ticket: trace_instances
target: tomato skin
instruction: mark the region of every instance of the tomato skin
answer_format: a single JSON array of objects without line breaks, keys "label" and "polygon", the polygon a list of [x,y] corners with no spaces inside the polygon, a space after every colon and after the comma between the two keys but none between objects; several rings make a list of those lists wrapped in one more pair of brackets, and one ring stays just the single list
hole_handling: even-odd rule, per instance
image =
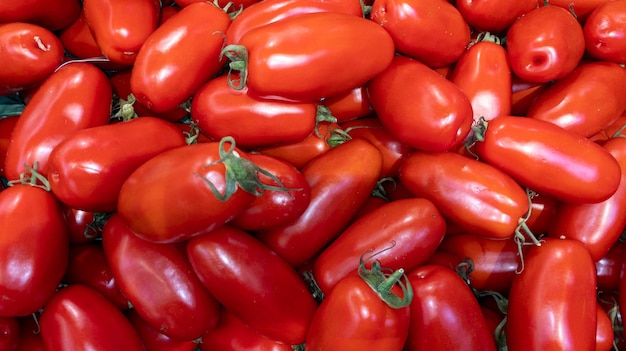
[{"label": "tomato skin", "polygon": [[399,171],[399,179],[415,196],[427,198],[433,202],[445,217],[467,230],[492,238],[510,238],[518,225],[518,220],[526,214],[529,204],[527,194],[511,177],[494,166],[451,152],[434,153],[417,151],[407,157],[402,164]]},{"label": "tomato skin", "polygon": [[[598,7],[606,3],[610,2],[615,0],[550,0],[550,5],[561,7],[568,10],[572,8],[578,19],[582,23],[584,23],[592,11],[593,11]],[[537,0],[538,6],[544,6],[544,1],[542,0]]]},{"label": "tomato skin", "polygon": [[626,47],[623,42],[626,35],[623,24],[626,19],[626,3],[623,1],[610,1],[599,6],[592,12],[584,23],[583,30],[586,46],[587,53],[598,60],[620,63],[626,62]]},{"label": "tomato skin", "polygon": [[15,317],[0,317],[0,349],[9,351],[10,350],[16,350],[18,345],[20,329],[20,325],[19,320]]},{"label": "tomato skin", "polygon": [[223,64],[220,60],[220,53],[223,43],[223,37],[216,33],[225,32],[231,21],[229,16],[221,9],[209,2],[198,2],[190,5],[182,9],[156,29],[146,40],[138,53],[132,68],[131,81],[131,89],[137,100],[148,108],[158,113],[173,109],[190,98],[195,91],[205,82],[219,71]]},{"label": "tomato skin", "polygon": [[234,19],[226,32],[226,44],[235,44],[239,43],[244,34],[252,29],[297,15],[306,13],[325,12],[332,12],[343,13],[363,17],[363,11],[361,5],[358,1],[350,0],[335,0],[322,2],[314,0],[273,0],[267,1],[258,1],[248,7]]},{"label": "tomato skin", "polygon": [[592,136],[608,126],[622,115],[626,106],[626,71],[617,64],[606,62],[591,62],[579,66],[574,71],[550,86],[534,100],[527,113],[527,117],[548,121],[586,137]]},{"label": "tomato skin", "polygon": [[500,33],[505,31],[517,18],[529,12],[537,6],[537,0],[529,0],[502,2],[495,0],[489,0],[476,2],[471,0],[457,0],[454,5],[462,15],[464,19],[475,31],[482,32]]},{"label": "tomato skin", "polygon": [[136,351],[144,350],[143,344],[133,327],[123,314],[111,302],[91,288],[79,284],[75,284],[64,288],[57,292],[46,306],[40,318],[41,334],[47,350],[73,350],[80,349],[85,350],[89,349],[98,350],[122,350]]},{"label": "tomato skin", "polygon": [[3,297],[0,304],[0,316],[19,316],[33,313],[40,309],[54,293],[64,274],[68,259],[68,236],[61,206],[51,193],[40,188],[23,184],[18,184],[0,191],[0,222],[5,223],[0,230],[0,293]]},{"label": "tomato skin", "polygon": [[617,240],[626,226],[626,138],[612,138],[602,146],[613,155],[619,164],[621,170],[621,180],[616,192],[609,198],[601,202],[589,204],[560,204],[551,222],[547,235],[554,237],[565,237],[581,241],[588,249],[594,262],[605,256]]},{"label": "tomato skin", "polygon": [[84,0],[83,5],[83,10],[90,29],[104,56],[116,63],[127,65],[132,65],[139,50],[147,38],[157,28],[160,10],[159,1],[151,0]]},{"label": "tomato skin", "polygon": [[423,198],[410,198],[390,202],[351,223],[333,242],[318,255],[314,262],[313,273],[320,288],[327,295],[342,278],[357,270],[359,259],[365,251],[372,250],[378,252],[390,248],[375,257],[383,266],[394,270],[402,268],[408,271],[427,261],[437,248],[445,234],[446,223],[433,203]]},{"label": "tomato skin", "polygon": [[566,130],[552,123],[531,118],[511,116],[501,116],[489,122],[483,141],[475,144],[474,150],[484,161],[499,168],[518,181],[521,185],[566,203],[590,203],[604,201],[617,191],[621,176],[619,164],[606,149],[582,136]]},{"label": "tomato skin", "polygon": [[49,155],[48,176],[52,191],[58,199],[70,207],[92,212],[111,212],[116,210],[118,197],[122,185],[132,172],[145,162],[163,152],[186,145],[185,139],[181,131],[171,123],[155,117],[140,117],[126,122],[103,125],[79,131],[68,137],[56,146]]},{"label": "tomato skin", "polygon": [[[368,83],[368,97],[383,126],[392,134],[415,149],[431,151],[443,151],[451,149],[463,142],[470,130],[473,114],[471,104],[466,95],[454,84],[421,62],[402,56],[395,56],[390,66]],[[422,112],[415,115],[416,109]]]},{"label": "tomato skin", "polygon": [[226,136],[232,136],[240,147],[247,148],[263,147],[300,141],[313,133],[316,124],[317,104],[312,102],[296,103],[258,98],[248,93],[246,86],[240,90],[232,89],[228,83],[229,76],[223,75],[208,81],[194,94],[191,105],[191,118],[198,123],[201,132],[214,140],[218,140]]},{"label": "tomato skin", "polygon": [[452,270],[442,266],[434,265],[424,265],[410,271],[407,276],[414,291],[414,297],[410,306],[411,312],[411,318],[407,343],[405,347],[405,351],[430,350],[450,350],[457,349],[483,351],[496,350],[495,343],[479,304],[474,295],[463,280]]},{"label": "tomato skin", "polygon": [[180,340],[168,337],[157,329],[156,329],[148,323],[138,314],[136,309],[130,309],[126,314],[126,316],[133,326],[139,335],[146,349],[150,351],[192,351],[196,349],[197,343],[193,340]]},{"label": "tomato skin", "polygon": [[468,97],[472,105],[473,119],[477,120],[481,117],[490,120],[501,115],[510,115],[512,102],[511,81],[511,70],[507,53],[504,47],[496,43],[488,41],[481,41],[468,48],[456,63],[449,79],[459,87]]},{"label": "tomato skin", "polygon": [[596,344],[595,351],[609,351],[613,349],[614,333],[613,328],[613,324],[607,313],[600,304],[597,304],[597,319],[596,340]]},{"label": "tomato skin", "polygon": [[79,14],[81,10],[81,4],[79,0],[25,0],[18,3],[3,2],[0,6],[0,23],[19,22],[26,22],[39,25],[53,31],[61,29],[69,25]]},{"label": "tomato skin", "polygon": [[341,233],[343,229],[347,226],[360,207],[368,198],[378,179],[382,164],[382,158],[377,148],[365,140],[361,139],[353,139],[330,150],[310,162],[302,171],[311,189],[311,199],[308,207],[300,217],[286,224],[257,233],[258,237],[267,245],[293,266],[299,266],[312,258]]},{"label": "tomato skin", "polygon": [[219,304],[215,299],[203,286],[200,280],[193,272],[192,268],[185,255],[184,244],[161,244],[148,242],[136,236],[118,215],[113,215],[105,225],[102,238],[104,252],[114,277],[123,293],[146,322],[167,336],[184,340],[192,340],[198,338],[207,330],[216,325],[219,314]]},{"label": "tomato skin", "polygon": [[306,337],[306,349],[312,351],[331,350],[338,347],[342,350],[348,351],[375,350],[400,351],[405,343],[408,332],[410,316],[410,307],[394,308],[387,305],[366,282],[355,273],[353,273],[340,280],[330,294],[326,296],[315,313]]},{"label": "tomato skin", "polygon": [[0,95],[4,95],[36,86],[45,80],[63,62],[63,45],[53,32],[43,27],[34,24],[14,22],[0,25],[0,54],[3,58],[3,64],[0,70]]},{"label": "tomato skin", "polygon": [[599,291],[612,292],[618,291],[624,253],[624,243],[618,240],[617,240],[605,255],[600,259],[595,262],[596,270],[596,276],[597,286]]},{"label": "tomato skin", "polygon": [[[255,198],[252,204],[230,221],[230,224],[246,231],[258,231],[281,225],[296,219],[305,211],[310,202],[311,194],[311,189],[303,174],[293,166],[285,161],[269,156],[261,154],[248,154],[249,159],[258,166],[276,176],[288,190],[284,191],[267,190],[260,196]],[[269,185],[276,186],[275,182],[264,175],[258,175],[261,182]]]},{"label": "tomato skin", "polygon": [[[469,275],[470,285],[474,288],[481,291],[494,291],[507,294],[510,288],[513,279],[520,267],[520,260],[516,243],[512,239],[504,240],[499,240],[491,239],[472,233],[465,233],[452,236],[446,236],[437,250],[454,255],[457,258],[449,268],[455,269],[458,264],[462,262],[464,258],[468,258],[472,260],[473,264],[473,269]],[[524,246],[522,250],[527,250],[528,246]]]},{"label": "tomato skin", "polygon": [[64,139],[81,129],[107,124],[109,120],[112,95],[111,88],[106,75],[93,65],[86,63],[72,63],[62,67],[54,73],[41,85],[25,108],[15,126],[7,152],[5,163],[5,174],[8,179],[18,179],[26,164],[32,166],[36,160],[38,164],[38,170],[42,175],[47,176],[47,167],[49,155],[52,149]]},{"label": "tomato skin", "polygon": [[6,152],[10,143],[12,133],[17,122],[19,115],[9,116],[0,119],[0,176],[4,176],[4,168],[6,156]]},{"label": "tomato skin", "polygon": [[366,117],[372,114],[373,110],[367,96],[367,90],[365,85],[347,91],[346,92],[330,97],[323,99],[322,103],[330,110],[332,115],[336,118],[338,123],[341,123],[354,120],[362,117]]},{"label": "tomato skin", "polygon": [[123,295],[107,261],[100,241],[91,243],[77,244],[70,245],[69,251],[67,268],[63,280],[66,284],[81,284],[92,288],[104,296],[115,305],[118,309],[123,310],[129,309],[129,300]]},{"label": "tomato skin", "polygon": [[207,331],[202,337],[202,341],[198,346],[201,351],[251,351],[255,350],[260,351],[293,351],[291,345],[272,340],[259,333],[240,320],[233,312],[223,308],[217,326]]},{"label": "tomato skin", "polygon": [[[315,101],[339,94],[362,85],[384,70],[390,63],[394,55],[394,44],[388,33],[382,28],[368,19],[343,13],[318,12],[297,15],[253,29],[244,34],[238,44],[246,48],[249,56],[247,63],[247,86],[250,93],[263,98],[273,97],[291,101]],[[350,62],[350,69],[345,69],[345,59],[348,57],[360,58]],[[329,45],[328,38],[332,38],[336,44]],[[375,47],[370,43],[376,43]]]},{"label": "tomato skin", "polygon": [[545,238],[541,246],[530,246],[525,255],[525,269],[514,277],[509,296],[506,330],[507,343],[510,351],[525,350],[550,350],[554,349],[581,350],[593,350],[595,346],[595,333],[597,326],[596,284],[593,261],[583,244],[575,240],[565,239]]},{"label": "tomato skin", "polygon": [[69,239],[70,244],[75,244],[92,242],[101,237],[102,227],[102,223],[99,222],[99,214],[95,213],[76,209],[63,205],[64,209],[65,219],[68,227]]},{"label": "tomato skin", "polygon": [[207,234],[194,238],[187,242],[187,254],[192,267],[204,285],[223,306],[233,312],[243,322],[267,337],[292,345],[303,343],[312,316],[317,308],[317,304],[309,292],[307,287],[294,268],[256,238],[241,230],[225,225]]},{"label": "tomato skin", "polygon": [[118,197],[118,212],[132,230],[144,240],[161,243],[182,241],[210,231],[234,218],[251,204],[255,196],[239,189],[225,202],[220,201],[210,189],[203,178],[208,178],[222,195],[225,191],[225,167],[223,163],[210,165],[219,160],[219,142],[210,142],[179,147],[162,153],[139,166],[123,184]]},{"label": "tomato skin", "polygon": [[557,6],[542,6],[530,11],[513,23],[509,28],[506,35],[507,50],[509,54],[512,71],[521,78],[533,82],[546,82],[564,77],[578,65],[585,51],[585,43],[581,25],[568,10]]},{"label": "tomato skin", "polygon": [[[405,0],[375,0],[372,5],[370,19],[380,25],[388,31],[393,39],[397,52],[420,61],[430,67],[442,67],[456,62],[463,53],[470,40],[470,29],[460,13],[453,5],[444,0],[425,1]],[[421,40],[414,40],[417,36]]]}]

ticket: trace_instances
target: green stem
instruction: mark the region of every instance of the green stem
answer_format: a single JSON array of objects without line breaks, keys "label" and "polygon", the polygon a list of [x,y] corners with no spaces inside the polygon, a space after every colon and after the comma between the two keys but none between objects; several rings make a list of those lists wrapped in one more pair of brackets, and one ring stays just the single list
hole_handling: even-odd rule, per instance
[{"label": "green stem", "polygon": [[[370,270],[365,267],[365,263],[377,255],[395,247],[395,242],[392,242],[392,246],[388,247],[374,254],[364,261],[363,256],[371,251],[368,251],[361,256],[358,271],[359,275],[388,306],[395,309],[399,309],[410,305],[413,298],[413,291],[410,283],[404,273],[404,269],[401,268],[391,273],[384,273],[379,261],[373,259]],[[391,290],[395,285],[399,286],[402,292],[402,296],[396,294]],[[403,277],[406,278],[404,282],[400,279]]]},{"label": "green stem", "polygon": [[32,168],[26,164],[24,164],[25,171],[21,173],[19,179],[15,180],[8,181],[7,184],[9,186],[13,186],[19,184],[27,185],[37,187],[47,191],[51,191],[51,187],[49,182],[42,174],[38,172],[38,163],[39,162],[35,161]]},{"label": "green stem", "polygon": [[[228,85],[235,90],[242,90],[246,85],[248,74],[248,51],[244,46],[231,44],[226,46],[221,50],[220,57],[226,56],[230,61],[227,76]],[[239,78],[235,79],[233,76],[233,72],[239,72]]]}]

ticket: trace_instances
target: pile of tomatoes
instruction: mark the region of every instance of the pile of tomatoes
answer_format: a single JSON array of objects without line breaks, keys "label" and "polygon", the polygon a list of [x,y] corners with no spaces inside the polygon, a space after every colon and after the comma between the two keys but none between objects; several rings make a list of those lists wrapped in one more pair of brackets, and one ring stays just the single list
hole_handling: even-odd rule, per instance
[{"label": "pile of tomatoes", "polygon": [[623,232],[626,228],[626,62],[626,0],[427,0],[214,0],[28,0],[0,4],[0,350],[342,351],[493,350],[626,350],[622,319],[626,305]]}]

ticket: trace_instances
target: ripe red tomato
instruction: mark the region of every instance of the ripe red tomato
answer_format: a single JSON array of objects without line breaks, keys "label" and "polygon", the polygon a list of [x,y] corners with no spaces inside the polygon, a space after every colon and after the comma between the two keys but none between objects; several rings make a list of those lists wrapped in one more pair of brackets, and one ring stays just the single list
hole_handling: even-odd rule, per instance
[{"label": "ripe red tomato", "polygon": [[4,2],[0,3],[0,23],[21,22],[33,23],[54,31],[61,29],[71,24],[81,11],[81,2],[78,0],[27,0],[18,2]]},{"label": "ripe red tomato", "polygon": [[198,344],[196,340],[181,340],[169,337],[145,321],[138,313],[136,309],[130,309],[126,314],[126,316],[133,326],[139,335],[146,349],[150,351],[191,351],[196,350]]},{"label": "ripe red tomato", "polygon": [[[561,7],[568,10],[573,11],[573,12],[581,23],[584,23],[592,11],[603,4],[610,2],[615,0],[550,0],[549,3],[551,5]],[[537,0],[538,6],[543,6],[546,2],[543,0]]]},{"label": "ripe red tomato", "polygon": [[0,317],[0,350],[16,350],[19,340],[20,324],[18,318],[14,317]]},{"label": "ripe red tomato", "polygon": [[160,113],[173,109],[188,100],[201,85],[217,73],[224,64],[220,59],[220,51],[224,42],[224,37],[218,33],[224,33],[232,21],[226,12],[212,3],[203,1],[185,7],[156,29],[145,41],[138,53],[132,68],[131,83],[131,89],[134,95],[139,102],[155,112]]},{"label": "ripe red tomato", "polygon": [[189,240],[187,244],[187,254],[194,270],[206,288],[227,309],[231,311],[243,322],[260,333],[272,339],[292,345],[303,343],[309,324],[317,305],[304,282],[292,267],[269,248],[248,233],[230,226],[226,225],[211,232]]},{"label": "ripe red tomato", "polygon": [[626,71],[618,64],[606,62],[590,62],[579,66],[571,73],[546,88],[542,93],[537,96],[527,112],[527,117],[551,122],[585,137],[590,137],[606,128],[620,117],[626,108]]},{"label": "ripe red tomato", "polygon": [[68,259],[68,234],[60,204],[50,192],[39,187],[25,184],[16,184],[0,191],[0,225],[0,296],[0,316],[21,316],[36,312],[52,297],[65,272]]},{"label": "ripe red tomato", "polygon": [[186,145],[185,138],[181,131],[170,122],[154,117],[140,117],[125,122],[103,125],[78,131],[61,142],[53,149],[49,156],[48,175],[52,191],[59,200],[73,208],[93,212],[111,212],[116,210],[118,197],[122,185],[134,170],[150,159],[168,150]]},{"label": "ripe red tomato", "polygon": [[485,0],[481,1],[463,0],[456,0],[455,5],[458,10],[462,15],[464,19],[475,31],[480,32],[502,33],[519,17],[529,12],[537,6],[537,0],[524,0],[503,2],[498,0]]},{"label": "ripe red tomato", "polygon": [[579,63],[585,51],[585,44],[582,27],[573,15],[567,10],[561,7],[548,5],[539,7],[528,12],[513,23],[509,28],[506,34],[506,47],[509,54],[512,71],[522,79],[533,82],[546,82],[563,77],[572,71]]},{"label": "ripe red tomato", "polygon": [[454,152],[442,152],[434,153],[417,151],[407,157],[399,168],[399,179],[414,196],[427,198],[433,202],[445,217],[467,230],[487,237],[500,239],[512,237],[521,219],[526,213],[530,204],[525,191],[510,176],[493,166],[471,158],[460,155]]},{"label": "ripe red tomato", "polygon": [[320,289],[325,293],[329,293],[340,280],[358,269],[358,260],[365,251],[370,250],[381,253],[375,257],[383,266],[394,270],[402,268],[409,271],[427,261],[434,252],[444,236],[446,224],[443,218],[433,203],[423,198],[411,198],[392,201],[383,205],[351,223],[333,242],[318,255],[313,264],[313,274]]},{"label": "ripe red tomato", "polygon": [[13,22],[5,24],[0,24],[0,54],[3,58],[3,64],[0,68],[0,95],[5,95],[26,89],[35,87],[44,81],[63,62],[63,45],[57,36],[51,31],[43,27],[27,23]]},{"label": "ripe red tomato", "polygon": [[207,330],[216,325],[219,314],[219,304],[215,299],[203,286],[198,277],[194,274],[185,254],[184,244],[161,244],[148,242],[136,236],[118,215],[113,215],[105,225],[102,238],[104,252],[114,277],[120,289],[143,319],[153,327],[169,337],[185,340],[193,340],[198,338]]},{"label": "ripe red tomato", "polygon": [[91,288],[79,284],[75,284],[64,288],[56,293],[43,310],[40,320],[42,338],[47,350],[70,350],[75,349],[144,351],[144,346],[136,331],[120,310],[119,310],[103,296]]},{"label": "ripe red tomato", "polygon": [[351,0],[336,0],[328,1],[306,0],[267,0],[259,1],[248,7],[234,18],[231,25],[226,32],[226,44],[238,44],[245,33],[255,28],[303,13],[326,12],[335,12],[348,14],[363,17],[363,12],[362,7],[359,1]]},{"label": "ripe red tomato", "polygon": [[609,351],[613,349],[615,336],[613,327],[613,323],[610,318],[608,314],[598,302],[597,307],[597,317],[596,340],[596,344],[595,351]]},{"label": "ripe red tomato", "polygon": [[414,298],[410,305],[411,313],[411,318],[405,351],[432,350],[466,350],[483,351],[496,350],[494,338],[482,313],[481,308],[472,291],[456,272],[448,268],[437,265],[424,265],[410,271],[407,275],[414,292]]},{"label": "ripe red tomato", "polygon": [[343,229],[348,225],[360,207],[370,195],[379,177],[382,163],[382,158],[377,148],[370,143],[363,139],[353,139],[326,152],[313,160],[304,168],[302,172],[311,188],[311,199],[309,205],[302,215],[296,219],[283,225],[258,232],[258,237],[273,250],[294,266],[300,266],[311,259],[340,234]]},{"label": "ripe red tomato", "polygon": [[[240,89],[247,85],[250,93],[263,98],[273,97],[293,101],[315,101],[342,93],[361,86],[386,68],[394,57],[394,44],[388,32],[375,23],[362,17],[342,13],[324,12],[315,12],[296,15],[258,27],[245,33],[237,45],[228,45],[221,52],[232,60],[230,67],[241,66],[236,69],[242,73],[237,82],[230,82],[234,87]],[[350,69],[345,69],[345,60],[349,57],[360,58],[351,62]],[[331,37],[334,44],[328,45]]]},{"label": "ripe red tomato", "polygon": [[53,148],[66,138],[79,130],[109,123],[112,94],[111,87],[105,74],[92,64],[76,62],[65,65],[52,74],[36,91],[19,118],[12,134],[12,138],[7,150],[5,165],[5,175],[9,180],[18,179],[26,164],[32,167],[37,162],[39,172],[46,176],[49,155]]},{"label": "ripe red tomato", "polygon": [[485,39],[474,44],[466,50],[456,63],[449,79],[459,87],[470,100],[473,113],[473,119],[477,120],[481,117],[490,120],[498,116],[511,114],[512,95],[511,84],[511,70],[508,55],[505,48],[498,43],[490,41],[492,37],[485,37]]},{"label": "ripe red tomato", "polygon": [[240,90],[232,89],[229,85],[228,76],[222,75],[207,82],[194,94],[191,105],[191,117],[198,125],[201,132],[214,140],[218,140],[226,136],[232,136],[241,148],[257,148],[301,141],[311,134],[315,129],[318,112],[318,104],[311,102],[292,102],[264,99],[249,94],[247,86]]},{"label": "ripe red tomato", "polygon": [[626,45],[623,43],[626,36],[626,30],[623,24],[626,19],[626,1],[609,1],[599,6],[592,12],[584,23],[583,31],[585,39],[587,53],[593,57],[600,60],[621,63],[626,62]]},{"label": "ripe red tomato", "polygon": [[399,53],[420,61],[430,67],[442,67],[456,62],[463,53],[470,41],[470,28],[456,7],[445,0],[420,1],[412,0],[376,0],[372,3],[370,18],[390,33],[396,48]]},{"label": "ripe red tomato", "polygon": [[608,252],[599,260],[595,261],[596,271],[596,278],[598,290],[606,292],[618,292],[624,254],[624,243],[619,240],[618,239]]},{"label": "ripe red tomato", "polygon": [[341,123],[354,120],[363,117],[369,116],[374,112],[367,96],[366,84],[335,96],[322,99],[322,104],[328,108],[333,116],[336,118],[338,123]]},{"label": "ripe red tomato", "polygon": [[109,215],[108,213],[97,213],[74,209],[63,204],[65,216],[65,218],[68,228],[70,243],[85,243],[94,241],[101,237],[102,228]]},{"label": "ripe red tomato", "polygon": [[383,126],[401,141],[416,149],[432,151],[443,151],[451,149],[461,144],[470,130],[473,112],[470,101],[460,88],[421,62],[402,56],[395,56],[390,66],[368,83],[367,91],[371,103]]},{"label": "ripe red tomato", "polygon": [[567,203],[590,203],[603,201],[610,197],[617,189],[622,175],[618,162],[606,149],[582,136],[566,130],[552,123],[531,118],[508,116],[501,116],[490,121],[484,135],[484,141],[476,143],[474,150],[484,161],[498,167],[518,181],[522,185],[534,191]]},{"label": "ripe red tomato", "polygon": [[12,133],[17,122],[19,115],[15,115],[11,116],[0,118],[0,176],[4,176],[4,168],[6,156],[6,152],[10,143]]},{"label": "ripe red tomato", "polygon": [[[285,224],[299,217],[309,205],[311,197],[311,189],[303,174],[293,166],[285,161],[269,156],[261,154],[248,154],[249,159],[258,166],[271,173],[279,179],[287,190],[268,190],[254,200],[248,207],[229,222],[234,226],[247,231],[258,231]],[[274,185],[274,181],[261,173],[258,178],[261,182],[270,186]]]},{"label": "ripe red tomato", "polygon": [[576,240],[568,239],[545,238],[541,246],[530,246],[525,255],[525,269],[514,277],[509,295],[506,329],[507,344],[510,351],[525,350],[594,350],[596,342],[595,337],[597,321],[596,285],[593,261],[584,245]]}]

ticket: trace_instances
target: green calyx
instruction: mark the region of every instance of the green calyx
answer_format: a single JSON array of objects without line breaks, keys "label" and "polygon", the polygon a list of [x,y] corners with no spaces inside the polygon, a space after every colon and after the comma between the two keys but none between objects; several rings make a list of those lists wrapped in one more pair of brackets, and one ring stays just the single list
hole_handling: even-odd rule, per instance
[{"label": "green calyx", "polygon": [[[219,143],[219,153],[220,159],[207,165],[209,167],[218,164],[223,163],[226,169],[225,174],[225,178],[226,188],[223,194],[219,192],[213,183],[208,179],[197,173],[193,173],[202,178],[209,187],[218,200],[226,202],[239,188],[258,197],[263,195],[266,190],[281,191],[298,190],[288,188],[274,175],[256,165],[251,161],[242,157],[236,149],[234,138],[228,136],[221,139]],[[259,173],[268,177],[275,182],[278,186],[269,185],[262,183],[259,179]],[[228,143],[230,145],[227,150],[225,145]]]},{"label": "green calyx", "polygon": [[[359,276],[363,279],[386,304],[392,308],[399,309],[410,305],[413,298],[413,291],[411,285],[402,268],[395,271],[388,269],[382,268],[378,260],[373,260],[370,269],[365,268],[365,263],[370,260],[375,256],[389,249],[389,247],[380,251],[365,259],[361,255],[358,271]],[[402,294],[401,296],[392,292],[392,288],[397,285],[401,288]],[[404,282],[400,280],[404,277]]]},{"label": "green calyx", "polygon": [[15,180],[8,181],[7,185],[12,186],[19,184],[27,185],[31,186],[38,187],[46,191],[51,191],[51,187],[49,181],[45,176],[38,172],[38,163],[39,162],[35,161],[32,168],[25,163],[24,166],[25,171],[21,173],[19,179]]},{"label": "green calyx", "polygon": [[[244,46],[231,44],[226,46],[221,50],[220,57],[226,56],[230,61],[227,76],[228,85],[235,90],[242,90],[246,85],[248,74],[248,51]],[[233,75],[234,71],[239,73],[239,77],[235,78]]]}]

